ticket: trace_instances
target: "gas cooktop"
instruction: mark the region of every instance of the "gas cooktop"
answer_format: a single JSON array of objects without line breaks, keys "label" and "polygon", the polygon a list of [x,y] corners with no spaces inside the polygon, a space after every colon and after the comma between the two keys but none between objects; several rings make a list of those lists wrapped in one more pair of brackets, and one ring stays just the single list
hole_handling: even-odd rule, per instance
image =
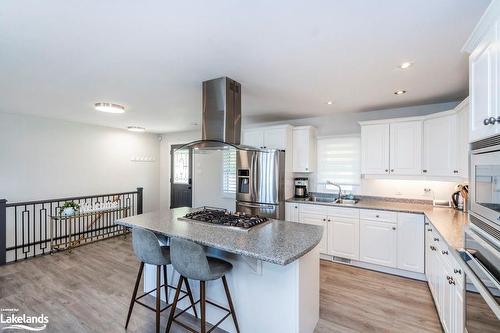
[{"label": "gas cooktop", "polygon": [[208,223],[225,227],[230,227],[242,230],[248,230],[253,227],[260,225],[268,221],[268,218],[255,215],[250,215],[245,213],[233,212],[223,209],[208,207],[203,207],[185,215],[183,219]]}]

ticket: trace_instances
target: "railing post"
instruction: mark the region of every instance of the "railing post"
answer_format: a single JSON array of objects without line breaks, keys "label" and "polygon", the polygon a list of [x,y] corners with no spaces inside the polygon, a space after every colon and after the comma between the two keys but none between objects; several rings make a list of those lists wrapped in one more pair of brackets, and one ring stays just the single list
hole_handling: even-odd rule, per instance
[{"label": "railing post", "polygon": [[142,187],[138,187],[137,190],[137,213],[138,215],[143,213],[143,189]]},{"label": "railing post", "polygon": [[2,265],[6,264],[6,243],[7,239],[6,232],[6,206],[7,200],[5,199],[0,199],[0,265]]}]

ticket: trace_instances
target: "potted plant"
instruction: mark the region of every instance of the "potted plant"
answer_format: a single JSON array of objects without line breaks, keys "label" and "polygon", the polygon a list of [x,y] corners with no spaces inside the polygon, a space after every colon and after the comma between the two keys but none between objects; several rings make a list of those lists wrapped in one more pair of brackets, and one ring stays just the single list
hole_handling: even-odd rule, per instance
[{"label": "potted plant", "polygon": [[80,206],[76,203],[72,201],[68,201],[64,203],[64,205],[59,208],[59,212],[61,216],[71,216],[75,214],[79,209]]}]

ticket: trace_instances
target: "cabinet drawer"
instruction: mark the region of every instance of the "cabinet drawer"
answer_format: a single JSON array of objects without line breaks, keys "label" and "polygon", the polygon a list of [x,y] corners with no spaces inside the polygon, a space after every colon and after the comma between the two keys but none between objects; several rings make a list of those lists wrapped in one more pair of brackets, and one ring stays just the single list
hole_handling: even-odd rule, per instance
[{"label": "cabinet drawer", "polygon": [[326,216],[328,213],[328,209],[329,207],[321,205],[307,204],[302,204],[299,206],[299,210],[301,214],[320,214]]},{"label": "cabinet drawer", "polygon": [[359,209],[353,208],[333,207],[328,207],[327,214],[328,216],[337,217],[342,217],[359,219]]},{"label": "cabinet drawer", "polygon": [[397,213],[395,212],[386,211],[378,210],[369,210],[361,209],[360,212],[360,219],[362,219],[374,221],[379,221],[396,223],[397,221]]}]

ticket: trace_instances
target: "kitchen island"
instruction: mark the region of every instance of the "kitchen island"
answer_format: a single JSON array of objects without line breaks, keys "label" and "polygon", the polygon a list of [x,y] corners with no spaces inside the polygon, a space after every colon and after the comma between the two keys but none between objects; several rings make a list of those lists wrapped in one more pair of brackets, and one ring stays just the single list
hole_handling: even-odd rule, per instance
[{"label": "kitchen island", "polygon": [[[190,208],[169,209],[121,219],[115,223],[128,227],[140,227],[166,236],[187,239],[206,246],[209,254],[231,262],[234,268],[227,276],[241,332],[312,333],[319,318],[319,251],[317,247],[323,234],[323,227],[270,219],[268,223],[256,226],[247,231],[237,230],[218,225],[180,219],[189,212]],[[212,281],[207,284],[207,298],[220,305],[228,305],[221,281]],[[156,284],[155,267],[146,265],[144,276],[144,289],[148,291],[154,289]],[[207,310],[207,322],[216,323],[225,313],[208,305]],[[226,320],[219,327],[229,332],[236,332],[232,320]],[[179,275],[169,267],[168,277],[169,283],[175,285]],[[199,296],[199,284],[192,281],[191,285],[195,299]],[[187,307],[188,302],[181,302],[179,308]],[[168,292],[169,303],[173,298],[173,292]]]}]

